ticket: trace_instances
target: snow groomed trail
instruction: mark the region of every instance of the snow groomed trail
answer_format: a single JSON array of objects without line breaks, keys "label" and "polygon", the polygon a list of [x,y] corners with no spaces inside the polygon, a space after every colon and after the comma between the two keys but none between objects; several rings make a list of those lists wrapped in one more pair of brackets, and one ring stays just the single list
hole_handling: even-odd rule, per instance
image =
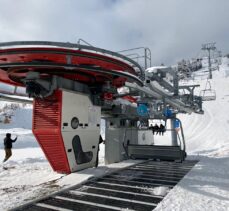
[{"label": "snow groomed trail", "polygon": [[92,178],[85,183],[68,189],[69,190],[62,191],[56,194],[30,204],[25,205],[21,207],[12,210],[16,211],[26,210],[30,211],[65,210],[85,210],[89,211],[100,210],[121,210],[125,209],[130,210],[144,211],[153,210],[164,197],[192,168],[198,161],[192,160],[188,160],[182,163],[170,162],[163,161],[159,162],[150,160],[146,162],[140,163],[104,176],[99,178]]}]

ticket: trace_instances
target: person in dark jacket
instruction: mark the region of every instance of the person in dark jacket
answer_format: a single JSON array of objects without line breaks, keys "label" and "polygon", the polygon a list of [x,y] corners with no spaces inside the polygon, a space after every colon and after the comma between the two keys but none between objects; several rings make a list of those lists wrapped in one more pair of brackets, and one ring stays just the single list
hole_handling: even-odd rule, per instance
[{"label": "person in dark jacket", "polygon": [[17,140],[17,136],[13,141],[11,138],[11,134],[9,133],[7,133],[5,138],[4,141],[5,155],[5,159],[2,161],[5,162],[12,156],[12,143],[16,141]]},{"label": "person in dark jacket", "polygon": [[159,127],[156,123],[154,127],[153,125],[153,136],[156,132],[157,135],[159,132]]},{"label": "person in dark jacket", "polygon": [[160,123],[159,131],[159,135],[163,135],[165,131],[165,126],[161,124]]},{"label": "person in dark jacket", "polygon": [[100,147],[99,146],[101,143],[105,143],[104,139],[103,141],[101,134],[100,136],[99,141],[98,147],[97,156],[96,160],[95,167],[98,167],[99,159],[99,153]]}]

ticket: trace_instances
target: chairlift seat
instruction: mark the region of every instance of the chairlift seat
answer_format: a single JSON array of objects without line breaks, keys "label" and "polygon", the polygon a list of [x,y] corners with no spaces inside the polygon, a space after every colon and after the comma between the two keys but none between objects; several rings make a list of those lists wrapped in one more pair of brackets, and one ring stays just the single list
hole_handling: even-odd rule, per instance
[{"label": "chairlift seat", "polygon": [[144,145],[129,144],[127,147],[128,156],[131,158],[136,159],[158,159],[162,160],[179,161],[184,161],[186,156],[186,152],[183,150],[182,150],[180,146],[174,146],[154,145]]},{"label": "chairlift seat", "polygon": [[200,93],[200,97],[201,97],[203,101],[209,101],[216,100],[216,94],[215,90],[209,89],[205,89],[207,90],[201,90]]}]

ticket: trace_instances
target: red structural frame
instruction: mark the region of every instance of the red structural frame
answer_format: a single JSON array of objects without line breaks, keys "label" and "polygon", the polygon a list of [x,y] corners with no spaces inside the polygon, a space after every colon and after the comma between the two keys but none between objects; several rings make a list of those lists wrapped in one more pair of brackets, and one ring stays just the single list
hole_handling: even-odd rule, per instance
[{"label": "red structural frame", "polygon": [[33,112],[33,124],[32,129],[35,136],[46,157],[48,160],[54,171],[61,173],[71,173],[68,161],[61,130],[62,105],[62,91],[56,90],[54,94],[50,97],[45,99],[46,100],[35,99],[33,105],[34,105]]},{"label": "red structural frame", "polygon": [[[45,77],[48,75],[59,75],[65,78],[78,81],[89,84],[99,83],[103,83],[106,81],[111,81],[113,85],[119,87],[123,85],[126,80],[126,77],[116,76],[110,72],[123,72],[128,73],[132,75],[137,76],[137,74],[134,68],[126,62],[119,59],[114,58],[111,56],[102,55],[101,53],[97,53],[71,49],[62,48],[44,47],[25,47],[23,48],[14,48],[0,49],[0,81],[6,83],[19,86],[24,86],[19,80],[15,80],[24,78],[28,72],[34,71],[39,72]],[[90,67],[96,68],[100,68],[107,71],[103,72],[99,72],[91,71]],[[69,68],[64,68],[63,65],[71,65],[75,67]]]}]

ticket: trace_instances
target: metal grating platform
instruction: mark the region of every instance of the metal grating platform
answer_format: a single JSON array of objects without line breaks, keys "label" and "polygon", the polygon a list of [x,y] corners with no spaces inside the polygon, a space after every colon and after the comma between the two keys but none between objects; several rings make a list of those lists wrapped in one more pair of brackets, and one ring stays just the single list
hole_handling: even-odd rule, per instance
[{"label": "metal grating platform", "polygon": [[22,210],[35,211],[46,211],[57,210],[66,211],[70,210],[83,211],[98,211],[121,210],[126,209],[131,210],[144,211],[153,210],[162,199],[164,196],[154,194],[154,188],[163,187],[168,191],[174,187],[191,169],[198,161],[184,161],[184,163],[148,161],[147,162],[141,163],[100,178],[91,180],[80,186],[74,187],[66,191],[63,191],[55,195],[46,198],[35,203],[20,207],[12,210],[18,211]]}]

